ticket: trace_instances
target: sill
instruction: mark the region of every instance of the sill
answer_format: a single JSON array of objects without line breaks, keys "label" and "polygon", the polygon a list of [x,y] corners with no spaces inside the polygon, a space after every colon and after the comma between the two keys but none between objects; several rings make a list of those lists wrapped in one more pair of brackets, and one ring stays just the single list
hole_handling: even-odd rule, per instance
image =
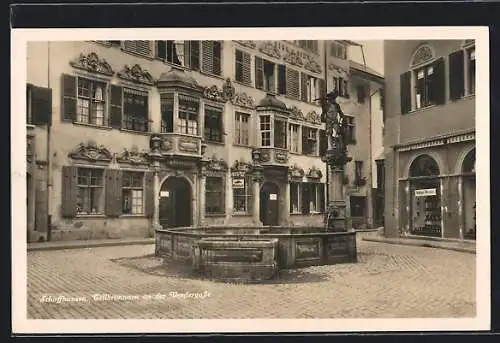
[{"label": "sill", "polygon": [[162,134],[165,134],[176,135],[184,137],[188,137],[202,139],[202,137],[198,135],[186,134],[187,133],[175,132],[169,132],[165,133]]},{"label": "sill", "polygon": [[294,152],[290,151],[288,152],[292,155],[300,156],[303,155],[299,152]]},{"label": "sill", "polygon": [[106,218],[106,215],[104,214],[77,214],[75,217],[75,219],[101,219]]},{"label": "sill", "polygon": [[293,216],[303,215],[303,213],[299,212],[290,212],[290,215]]},{"label": "sill", "polygon": [[208,140],[204,140],[203,143],[208,144],[219,145],[224,146],[225,144],[224,142],[214,141]]},{"label": "sill", "polygon": [[227,215],[224,213],[205,213],[205,217],[209,217],[213,218],[218,217],[224,217]]},{"label": "sill", "polygon": [[123,219],[130,218],[145,218],[147,217],[143,214],[123,214],[118,218],[125,218]]},{"label": "sill", "polygon": [[241,81],[234,80],[234,83],[239,85],[242,86],[250,88],[256,88],[253,85],[253,81],[249,81],[251,82],[249,83],[248,84]]},{"label": "sill", "polygon": [[153,55],[147,55],[143,54],[128,50],[123,47],[119,47],[121,48],[119,49],[125,53],[135,56],[141,57],[149,60],[153,60],[155,58],[151,56]]},{"label": "sill", "polygon": [[104,126],[93,124],[77,122],[76,121],[72,123],[75,125],[80,126],[92,127],[93,128],[107,130],[112,130],[112,127],[110,126]]},{"label": "sill", "polygon": [[126,129],[121,128],[120,131],[122,131],[128,133],[140,135],[144,135],[149,136],[151,133],[148,131],[138,131],[134,130]]},{"label": "sill", "polygon": [[419,109],[414,109],[403,115],[410,115],[416,113],[424,112],[433,108],[437,107],[439,105],[433,104],[429,105],[426,105],[428,106],[417,108]]},{"label": "sill", "polygon": [[201,67],[200,70],[198,70],[199,73],[203,75],[211,77],[216,78],[223,80],[225,80],[223,74],[222,76],[222,72],[221,71],[221,75],[214,74],[204,71],[201,70]]},{"label": "sill", "polygon": [[234,217],[251,217],[252,215],[252,214],[244,212],[233,212],[232,215]]}]

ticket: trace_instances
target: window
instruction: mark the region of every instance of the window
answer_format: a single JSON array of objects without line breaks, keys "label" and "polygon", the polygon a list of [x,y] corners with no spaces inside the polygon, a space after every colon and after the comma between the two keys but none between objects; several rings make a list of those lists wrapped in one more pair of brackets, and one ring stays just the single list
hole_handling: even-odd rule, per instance
[{"label": "window", "polygon": [[167,94],[163,93],[160,97],[161,97],[161,133],[173,132],[174,96],[173,94]]},{"label": "window", "polygon": [[318,41],[314,40],[299,40],[298,43],[301,48],[314,52],[318,52]]},{"label": "window", "polygon": [[130,130],[146,132],[148,131],[148,97],[146,93],[135,91],[128,89],[123,89],[123,106],[124,110],[123,123],[123,128]]},{"label": "window", "polygon": [[275,64],[271,62],[256,56],[255,59],[255,75],[256,83],[255,87],[263,90],[267,92],[273,93],[276,91],[275,78],[276,78],[275,73]]},{"label": "window", "polygon": [[366,93],[366,87],[363,85],[358,85],[357,88],[357,102],[361,104],[363,104],[365,103]]},{"label": "window", "polygon": [[300,213],[300,202],[299,204],[300,198],[300,183],[296,183],[292,182],[291,184],[290,182],[290,213]]},{"label": "window", "polygon": [[83,168],[78,168],[77,175],[77,189],[78,187],[77,196],[77,214],[104,214],[104,203],[103,180],[103,169]]},{"label": "window", "polygon": [[291,152],[297,153],[301,152],[299,150],[300,145],[299,144],[300,139],[299,132],[300,126],[296,124],[290,124],[289,127],[289,132],[290,130],[289,137],[289,148]]},{"label": "window", "polygon": [[265,116],[260,116],[260,121],[261,141],[261,146],[263,147],[267,147],[271,146],[271,117],[268,115],[263,115]]},{"label": "window", "polygon": [[362,196],[351,196],[350,199],[350,204],[351,216],[354,217],[364,217],[365,215],[366,199],[366,197]]},{"label": "window", "polygon": [[235,77],[236,81],[240,82],[247,85],[251,85],[251,65],[250,54],[246,52],[239,50],[235,50]]},{"label": "window", "polygon": [[284,65],[278,65],[278,94],[282,95],[286,95],[292,98],[300,99],[300,72],[294,69],[288,67]]},{"label": "window", "polygon": [[475,94],[476,73],[475,54],[475,47],[474,47],[467,50],[467,57],[468,79],[468,94]]},{"label": "window", "polygon": [[339,43],[332,42],[332,43],[330,46],[330,54],[333,58],[334,57],[341,59],[346,59],[347,57],[346,53],[346,49],[344,45]]},{"label": "window", "polygon": [[233,211],[236,213],[250,213],[252,202],[252,191],[251,186],[252,184],[250,175],[242,179],[238,180],[242,182],[234,182],[237,181],[233,179]]},{"label": "window", "polygon": [[151,43],[150,41],[142,40],[126,40],[123,45],[124,49],[124,50],[141,55],[149,57],[151,57],[152,54]]},{"label": "window", "polygon": [[430,65],[421,68],[414,71],[415,79],[415,101],[417,109],[428,106],[434,103],[433,84],[434,66]]},{"label": "window", "polygon": [[326,131],[321,129],[319,132],[319,152],[320,156],[325,156],[328,149],[328,143],[327,139]]},{"label": "window", "polygon": [[279,148],[286,149],[287,147],[287,126],[286,121],[279,120],[275,119],[274,122],[274,147]]},{"label": "window", "polygon": [[316,78],[312,76],[307,76],[307,80],[306,84],[307,90],[307,100],[308,102],[312,102],[316,99],[320,97],[319,84],[319,79]]},{"label": "window", "polygon": [[363,186],[365,183],[365,179],[363,175],[363,161],[358,161],[355,161],[355,184],[358,186]]},{"label": "window", "polygon": [[206,105],[205,106],[205,118],[204,139],[208,141],[217,142],[223,142],[223,121],[222,109]]},{"label": "window", "polygon": [[202,71],[211,74],[221,76],[221,63],[222,45],[220,41],[202,41]]},{"label": "window", "polygon": [[302,208],[302,213],[304,214],[324,212],[325,208],[325,195],[324,190],[325,185],[321,183],[302,183],[301,185],[302,193],[301,191],[302,196],[301,200]]},{"label": "window", "polygon": [[77,115],[76,122],[103,126],[108,124],[105,121],[105,106],[106,84],[99,82],[79,77],[77,81]]},{"label": "window", "polygon": [[206,214],[223,214],[225,211],[224,190],[224,186],[223,177],[218,177],[210,176],[206,178],[206,189],[205,193],[206,199],[205,198],[206,204]]},{"label": "window", "polygon": [[302,153],[306,155],[313,155],[317,154],[317,129],[306,127],[302,127]]},{"label": "window", "polygon": [[346,142],[349,144],[354,144],[356,143],[355,132],[355,117],[345,115],[344,119],[346,123]]},{"label": "window", "polygon": [[247,113],[236,112],[235,115],[235,129],[234,144],[243,145],[249,145],[249,117],[250,117]]},{"label": "window", "polygon": [[198,115],[199,105],[198,101],[193,98],[188,97],[179,95],[179,118],[177,131],[180,133],[192,135],[198,135]]},{"label": "window", "polygon": [[338,92],[339,96],[347,98],[349,98],[349,91],[348,93],[349,88],[348,81],[344,79],[341,77],[334,77],[333,80],[334,87]]},{"label": "window", "polygon": [[143,205],[143,179],[144,173],[140,172],[124,171],[122,178],[122,214],[144,214]]},{"label": "window", "polygon": [[186,67],[197,70],[199,69],[200,53],[200,41],[187,41],[177,40],[173,41],[171,40],[169,41],[156,41],[156,57],[160,58],[170,63]]}]

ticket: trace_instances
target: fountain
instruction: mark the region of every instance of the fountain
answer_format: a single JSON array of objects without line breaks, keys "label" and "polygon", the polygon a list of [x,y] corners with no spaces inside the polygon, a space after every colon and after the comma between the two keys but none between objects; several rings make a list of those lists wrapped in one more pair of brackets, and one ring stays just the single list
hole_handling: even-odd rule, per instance
[{"label": "fountain", "polygon": [[257,282],[273,278],[279,269],[286,269],[357,261],[356,240],[356,231],[347,229],[347,218],[345,202],[343,194],[343,172],[345,165],[350,159],[347,155],[344,132],[344,119],[342,111],[336,100],[336,92],[330,92],[322,101],[323,112],[322,119],[326,124],[326,130],[328,137],[328,149],[322,160],[329,166],[328,204],[323,227],[285,227],[265,226],[243,227],[217,226],[176,228],[170,229],[156,228],[155,254],[181,263],[191,264],[193,271],[206,278],[227,281]]}]

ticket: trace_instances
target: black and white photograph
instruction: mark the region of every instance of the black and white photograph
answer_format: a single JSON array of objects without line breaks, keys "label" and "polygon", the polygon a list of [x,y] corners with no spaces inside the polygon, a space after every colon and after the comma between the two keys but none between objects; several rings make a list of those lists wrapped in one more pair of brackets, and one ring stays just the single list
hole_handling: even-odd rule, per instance
[{"label": "black and white photograph", "polygon": [[375,28],[133,29],[66,30],[62,29],[13,30],[12,122],[13,290],[13,330],[23,333],[119,332],[302,331],[467,330],[488,329],[490,305],[489,196],[489,126],[488,29],[476,27],[384,27]]}]

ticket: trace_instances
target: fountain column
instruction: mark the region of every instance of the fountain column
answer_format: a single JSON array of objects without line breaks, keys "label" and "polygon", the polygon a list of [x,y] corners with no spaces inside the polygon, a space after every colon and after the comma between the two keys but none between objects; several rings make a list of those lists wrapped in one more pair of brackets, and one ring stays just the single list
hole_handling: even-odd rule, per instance
[{"label": "fountain column", "polygon": [[259,167],[254,167],[252,181],[253,182],[252,187],[252,196],[253,204],[252,209],[253,211],[252,216],[252,220],[255,226],[261,226],[260,215],[260,184],[263,179],[262,172]]}]

